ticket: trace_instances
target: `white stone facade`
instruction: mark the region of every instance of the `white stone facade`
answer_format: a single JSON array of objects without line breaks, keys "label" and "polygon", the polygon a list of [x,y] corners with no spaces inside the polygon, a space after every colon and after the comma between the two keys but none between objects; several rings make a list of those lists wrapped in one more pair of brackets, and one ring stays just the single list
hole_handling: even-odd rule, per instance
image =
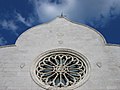
[{"label": "white stone facade", "polygon": [[81,86],[73,90],[120,90],[120,47],[118,46],[111,46],[106,44],[106,42],[102,36],[96,31],[89,27],[83,25],[79,25],[71,22],[63,18],[56,18],[54,21],[41,25],[36,26],[28,30],[21,35],[18,39],[15,44],[8,47],[1,47],[0,50],[0,90],[45,90],[36,84],[32,78],[30,73],[31,69],[31,67],[36,57],[45,52],[49,50],[61,48],[71,49],[76,51],[82,54],[87,58],[90,63],[90,68],[91,66],[90,72],[90,76],[86,83],[85,83]]}]

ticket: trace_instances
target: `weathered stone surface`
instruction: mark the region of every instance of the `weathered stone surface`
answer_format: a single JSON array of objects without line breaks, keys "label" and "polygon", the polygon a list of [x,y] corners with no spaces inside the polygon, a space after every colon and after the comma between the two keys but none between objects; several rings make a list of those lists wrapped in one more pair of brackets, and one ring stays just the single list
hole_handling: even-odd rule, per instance
[{"label": "weathered stone surface", "polygon": [[39,25],[28,30],[21,35],[16,42],[15,46],[7,47],[0,48],[0,90],[43,90],[42,88],[35,83],[32,79],[30,75],[30,68],[35,58],[42,53],[48,50],[60,48],[63,48],[72,49],[83,54],[89,61],[91,66],[90,77],[87,82],[78,88],[74,89],[77,90],[120,90],[120,47],[116,46],[111,46],[105,45],[106,43],[104,39],[101,35],[91,28],[87,27],[83,25],[79,25],[68,21],[63,18],[58,18],[53,21],[52,22],[41,25]]}]

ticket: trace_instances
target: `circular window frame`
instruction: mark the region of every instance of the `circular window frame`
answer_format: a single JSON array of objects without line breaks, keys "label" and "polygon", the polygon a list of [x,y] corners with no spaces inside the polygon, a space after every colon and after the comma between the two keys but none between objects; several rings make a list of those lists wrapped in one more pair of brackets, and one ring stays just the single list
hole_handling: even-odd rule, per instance
[{"label": "circular window frame", "polygon": [[[57,48],[59,49],[55,49],[49,50],[45,52],[40,54],[34,61],[31,66],[30,70],[30,74],[34,82],[40,86],[41,87],[48,90],[72,90],[81,86],[87,81],[88,81],[88,80],[90,76],[90,70],[91,68],[90,63],[86,57],[82,54],[74,50],[70,49],[62,48]],[[72,54],[83,60],[85,60],[83,61],[87,63],[85,63],[87,67],[86,66],[87,71],[86,69],[86,73],[85,77],[74,85],[73,85],[66,87],[58,88],[60,87],[54,87],[49,85],[45,85],[43,81],[42,83],[42,79],[41,81],[36,77],[35,70],[36,66],[41,59],[42,58],[50,54],[59,53],[65,53],[66,52]]]}]

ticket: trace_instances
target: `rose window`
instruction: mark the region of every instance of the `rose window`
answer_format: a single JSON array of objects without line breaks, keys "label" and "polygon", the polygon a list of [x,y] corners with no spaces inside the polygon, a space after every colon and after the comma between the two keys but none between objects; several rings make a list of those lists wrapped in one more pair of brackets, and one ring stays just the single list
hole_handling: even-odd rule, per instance
[{"label": "rose window", "polygon": [[73,87],[71,86],[79,84],[80,86],[80,82],[83,82],[88,75],[89,70],[88,61],[86,61],[86,59],[80,54],[74,51],[74,52],[70,50],[58,49],[60,50],[54,50],[46,53],[40,56],[35,63],[35,65],[33,67],[32,71],[34,75],[35,76],[33,76],[36,81],[37,79],[38,85],[39,83],[42,87],[44,85],[49,87],[50,88],[60,88]]}]

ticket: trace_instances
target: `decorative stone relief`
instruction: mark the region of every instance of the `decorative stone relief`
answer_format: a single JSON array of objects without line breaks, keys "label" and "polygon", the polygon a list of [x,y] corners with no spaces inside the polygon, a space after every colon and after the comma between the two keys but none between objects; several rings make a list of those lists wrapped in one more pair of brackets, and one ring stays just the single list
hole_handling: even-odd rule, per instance
[{"label": "decorative stone relief", "polygon": [[90,70],[90,66],[88,60],[81,54],[73,50],[65,49],[55,49],[57,50],[52,50],[45,53],[39,56],[35,62],[34,63],[31,70],[32,78],[33,76],[34,81],[42,87],[46,88],[47,89],[51,88],[52,89],[64,89],[75,88],[83,84],[88,78]]}]

